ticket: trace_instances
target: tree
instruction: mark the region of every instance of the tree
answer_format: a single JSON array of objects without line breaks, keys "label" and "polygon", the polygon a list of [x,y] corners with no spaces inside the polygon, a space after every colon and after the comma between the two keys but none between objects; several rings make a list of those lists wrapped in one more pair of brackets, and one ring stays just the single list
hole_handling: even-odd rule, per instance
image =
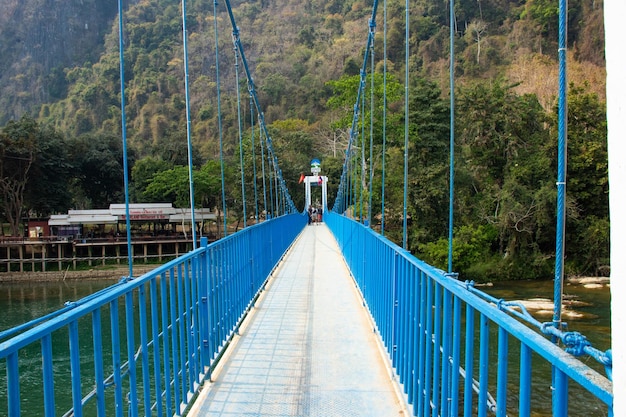
[{"label": "tree", "polygon": [[[155,201],[164,201],[173,203],[176,206],[182,208],[190,206],[190,199],[189,174],[188,167],[184,166],[176,166],[174,168],[158,172],[154,175],[147,186],[144,194],[148,196]],[[215,174],[219,171],[219,163],[215,161],[211,161],[201,168],[193,170],[194,191],[194,198],[196,207],[211,207],[216,205],[217,201],[216,197],[219,193],[221,188],[220,176]]]},{"label": "tree", "polygon": [[23,214],[25,193],[31,174],[31,168],[35,160],[38,148],[40,129],[39,125],[31,117],[25,116],[18,121],[9,121],[0,134],[0,190],[3,196],[2,205],[13,236],[19,236],[19,225]]},{"label": "tree", "polygon": [[[544,128],[545,113],[534,95],[519,96],[501,82],[479,84],[462,90],[459,95],[457,119],[459,146],[457,193],[458,218],[462,224],[491,225],[498,231],[493,250],[499,255],[500,262],[495,266],[503,277],[518,278],[545,274],[546,261],[553,248],[546,242],[553,242],[554,236],[551,226],[554,206],[554,177],[550,172],[550,157],[547,146],[549,132]],[[526,262],[522,269],[522,258]]]},{"label": "tree", "polygon": [[137,161],[134,165],[131,173],[132,183],[131,181],[132,196],[132,200],[139,202],[156,202],[161,200],[156,200],[152,197],[146,195],[146,189],[154,176],[160,172],[173,168],[173,164],[168,161],[165,161],[159,158],[148,156]]},{"label": "tree", "polygon": [[[448,219],[448,203],[449,139],[450,135],[449,120],[450,115],[449,102],[443,99],[438,85],[420,77],[413,88],[409,105],[409,115],[411,148],[409,156],[409,173],[410,189],[408,190],[410,203],[409,210],[412,221],[412,235],[417,239],[424,241],[432,241],[446,234]],[[416,249],[417,245],[414,241],[411,249]]]},{"label": "tree", "polygon": [[[596,94],[587,92],[587,86],[578,86],[570,85],[568,97],[567,163],[567,200],[566,253],[569,265],[580,273],[598,273],[599,269],[608,264],[609,254],[609,199],[607,133],[606,110],[605,104],[600,102]],[[558,108],[555,107],[550,120],[552,137],[550,150],[553,156],[552,170],[556,173],[556,156],[558,128]]]},{"label": "tree", "polygon": [[68,147],[64,138],[53,128],[41,125],[36,155],[30,174],[30,178],[25,195],[25,205],[30,214],[39,217],[46,217],[53,213],[65,212],[71,206],[72,196],[67,184],[71,182],[72,166],[68,156]]},{"label": "tree", "polygon": [[[85,201],[80,204],[86,207],[104,208],[113,203],[119,203],[124,201],[124,174],[122,142],[120,138],[104,134],[85,135],[70,141],[70,155],[75,171],[75,182],[78,193],[84,195]],[[131,169],[134,162],[134,152],[129,147],[128,154],[129,169]]]}]

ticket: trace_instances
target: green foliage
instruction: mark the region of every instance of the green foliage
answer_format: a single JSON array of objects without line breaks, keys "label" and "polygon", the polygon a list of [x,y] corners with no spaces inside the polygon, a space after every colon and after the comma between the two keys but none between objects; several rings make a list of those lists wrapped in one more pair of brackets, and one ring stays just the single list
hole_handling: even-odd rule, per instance
[{"label": "green foliage", "polygon": [[137,161],[132,168],[131,178],[132,190],[133,190],[131,200],[137,202],[143,202],[147,203],[152,202],[160,202],[160,199],[146,194],[146,189],[156,174],[173,168],[173,164],[160,158],[146,157]]},{"label": "green foliage", "polygon": [[[101,135],[85,135],[69,140],[69,157],[73,167],[76,171],[74,175],[76,184],[82,191],[80,201],[75,201],[76,207],[87,208],[105,208],[114,203],[124,202],[124,179],[122,142],[119,138],[109,135]],[[128,159],[131,169],[135,158],[133,153],[129,152]]]},{"label": "green foliage", "polygon": [[72,196],[67,184],[71,182],[73,168],[68,157],[68,148],[65,138],[52,128],[41,126],[34,163],[29,174],[30,178],[28,186],[25,190],[25,206],[31,215],[43,218],[55,213],[66,212],[72,200]]},{"label": "green foliage", "polygon": [[[149,181],[143,194],[155,201],[168,202],[172,203],[177,207],[190,207],[189,169],[185,166],[177,166],[167,170],[156,172]],[[217,163],[214,162],[206,164],[202,169],[193,169],[194,195],[194,200],[197,207],[210,207],[215,205],[217,196],[221,186],[219,179],[215,172],[218,167]]]},{"label": "green foliage", "polygon": [[[556,56],[557,3],[549,0],[462,0],[454,3],[457,64],[456,128],[455,267],[464,277],[476,280],[549,276],[554,252],[556,109],[542,109],[534,94],[517,95],[518,87],[500,78],[509,63],[530,51],[550,57],[519,62],[548,61]],[[37,215],[74,208],[103,207],[122,200],[121,124],[118,37],[114,6],[98,5],[96,12],[111,20],[96,23],[100,29],[84,37],[105,36],[105,42],[81,55],[87,42],[69,52],[77,58],[60,60],[58,46],[38,43],[36,50],[57,51],[46,59],[44,70],[27,59],[16,62],[17,44],[34,45],[32,36],[16,25],[0,31],[0,74],[2,117],[8,119],[34,107],[46,128],[29,119],[10,123],[1,134],[19,144],[1,150],[31,164],[21,207]],[[404,2],[392,1],[388,3],[387,64],[387,109],[383,109],[382,36],[380,13],[375,43],[374,93],[369,68],[356,127],[353,189],[366,210],[371,186],[374,228],[380,227],[383,204],[380,193],[385,186],[385,236],[398,241],[402,238],[404,152],[409,156],[408,189],[409,249],[445,267],[448,206],[449,106],[446,80],[449,31],[449,2],[418,0],[412,5],[410,27],[409,148],[404,150],[404,78],[405,42]],[[297,206],[304,200],[302,186],[296,183],[312,157],[321,158],[323,174],[329,177],[329,204],[336,194],[363,61],[362,45],[368,30],[369,5],[360,1],[312,1],[280,5],[265,1],[238,5],[235,12],[257,89],[284,178]],[[188,206],[187,133],[180,9],[178,4],[159,0],[129,4],[124,21],[126,115],[134,201],[169,201],[181,206]],[[243,136],[244,178],[248,214],[253,212],[253,188],[262,195],[261,156],[257,123],[252,126],[244,79],[236,87],[232,51],[228,18],[218,18],[220,56],[215,57],[211,3],[195,2],[188,9],[189,64],[194,177],[197,205],[221,208],[221,172],[219,159],[223,149],[225,169],[225,196],[231,217],[241,218],[243,211],[238,138]],[[567,260],[569,271],[594,273],[602,270],[608,259],[608,196],[605,104],[583,86],[570,89],[569,112]],[[570,0],[568,39],[578,57],[591,57],[602,65],[601,6]],[[220,69],[221,117],[218,121],[216,68]],[[385,111],[385,180],[382,184],[383,110]],[[5,160],[6,172],[24,172],[26,165],[13,165]],[[68,21],[73,33],[78,33],[76,22],[85,20],[77,14]],[[374,170],[374,181],[360,175],[362,168]],[[243,103],[237,103],[237,88],[243,93]],[[373,120],[373,135],[370,146],[369,127]],[[256,144],[248,140],[254,130]]]},{"label": "green foliage", "polygon": [[[598,274],[608,263],[609,255],[608,223],[609,201],[607,131],[606,112],[604,104],[600,103],[597,96],[586,91],[585,87],[572,85],[569,90],[568,109],[568,128],[567,155],[568,161],[567,184],[567,202],[566,255],[576,273]],[[555,108],[550,120],[552,137],[550,150],[555,156],[558,136],[556,115],[559,109]],[[556,158],[552,158],[552,167],[556,171]]]},{"label": "green foliage", "polygon": [[[484,225],[474,226],[466,225],[456,229],[453,241],[453,263],[455,270],[463,274],[472,267],[483,264],[493,257],[491,249],[497,242],[497,229],[490,225]],[[435,241],[420,245],[418,255],[422,259],[427,262],[442,269],[446,269],[448,261],[448,240],[443,237]]]},{"label": "green foliage", "polygon": [[19,226],[25,206],[25,191],[30,179],[30,170],[36,158],[39,143],[40,127],[34,119],[26,116],[19,121],[10,121],[0,133],[0,190],[2,194],[2,207],[4,215],[9,223],[13,237],[19,235]]}]

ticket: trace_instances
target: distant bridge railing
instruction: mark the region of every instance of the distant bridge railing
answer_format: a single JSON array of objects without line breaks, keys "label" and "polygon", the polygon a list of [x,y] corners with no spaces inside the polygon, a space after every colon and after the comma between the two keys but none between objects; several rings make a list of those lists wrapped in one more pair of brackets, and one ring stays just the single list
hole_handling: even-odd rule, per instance
[{"label": "distant bridge railing", "polygon": [[363,225],[335,213],[328,213],[325,220],[335,236],[383,341],[395,372],[415,416],[485,416],[492,413],[498,416],[517,415],[521,416],[540,415],[571,416],[612,415],[612,384],[608,379],[518,320],[476,294],[477,290],[414,257],[409,253]]},{"label": "distant bridge railing", "polygon": [[295,214],[284,216],[249,227],[211,244],[202,238],[201,247],[134,279],[126,279],[43,318],[0,333],[0,414],[15,417],[23,415],[122,416],[165,416],[182,415],[232,337],[264,285],[269,275],[306,223],[305,216]]}]

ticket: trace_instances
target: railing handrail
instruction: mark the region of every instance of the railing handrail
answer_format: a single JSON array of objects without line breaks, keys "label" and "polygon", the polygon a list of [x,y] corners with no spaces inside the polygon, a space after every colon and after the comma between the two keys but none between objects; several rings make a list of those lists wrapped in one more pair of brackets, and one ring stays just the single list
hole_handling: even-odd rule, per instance
[{"label": "railing handrail", "polygon": [[[376,270],[375,276],[369,276],[367,269],[371,264],[366,255],[369,246],[376,247],[377,263],[383,263],[380,246],[383,245],[398,258],[402,259],[404,275],[413,276],[407,270],[411,268],[424,274],[433,282],[467,305],[529,348],[611,408],[613,399],[612,384],[610,380],[549,340],[542,334],[556,335],[548,329],[549,323],[534,322],[514,313],[504,301],[496,299],[473,287],[473,283],[460,281],[455,277],[416,258],[408,252],[371,229],[347,217],[334,213],[327,213],[326,220],[336,238],[375,322],[379,303],[385,303],[385,314],[389,315],[389,310],[395,302],[397,306],[398,300],[381,301],[377,298],[382,291],[377,286],[375,291],[367,288],[376,286],[376,282],[383,279],[382,274],[395,275],[393,264]],[[391,340],[385,340],[386,330],[380,330],[384,327],[389,327],[389,323],[376,323],[385,344],[399,350],[405,347],[396,345],[396,336],[391,336]],[[569,338],[577,338],[578,332],[563,332],[559,335],[567,345]],[[610,351],[599,354],[601,365],[608,365],[602,360],[605,354],[610,362]],[[597,358],[592,349],[581,349],[581,353],[591,353],[593,358]],[[524,319],[538,329],[536,331],[526,325],[518,319]],[[413,369],[408,375],[418,375],[418,369]],[[424,393],[407,393],[412,398]],[[425,402],[432,404],[433,398],[425,398]],[[399,260],[393,260],[394,265],[398,265]],[[396,278],[396,281],[403,279],[401,275]],[[610,374],[610,363],[606,370]],[[415,317],[409,321],[415,322]],[[390,332],[396,332],[394,327]]]},{"label": "railing handrail", "polygon": [[[115,386],[116,405],[121,401],[121,381],[130,378],[124,388],[131,394],[120,407],[128,406],[135,410],[138,406],[167,408],[173,410],[171,415],[179,414],[207,376],[266,282],[270,274],[307,222],[299,213],[279,217],[246,228],[221,240],[210,243],[204,238],[200,247],[135,278],[123,277],[121,282],[68,305],[60,311],[36,320],[20,328],[21,332],[0,343],[0,360],[6,364],[7,373],[5,390],[10,416],[21,416],[20,350],[41,343],[43,404],[47,416],[55,405],[54,368],[52,364],[52,336],[62,329],[67,329],[72,379],[72,415],[82,415],[81,409],[90,400],[96,401],[99,409],[104,409],[104,389]],[[88,369],[86,378],[94,381],[94,388],[81,393],[80,359],[78,325],[79,320],[90,317],[94,326],[93,345],[88,354],[94,356],[95,369]],[[109,309],[110,320],[124,320],[126,345],[119,344],[121,329],[111,329],[106,335],[115,346],[112,353],[102,354],[102,320],[107,320],[101,309]],[[118,310],[126,299],[125,314]],[[137,303],[128,297],[138,296]],[[162,385],[159,392],[154,381]]]}]

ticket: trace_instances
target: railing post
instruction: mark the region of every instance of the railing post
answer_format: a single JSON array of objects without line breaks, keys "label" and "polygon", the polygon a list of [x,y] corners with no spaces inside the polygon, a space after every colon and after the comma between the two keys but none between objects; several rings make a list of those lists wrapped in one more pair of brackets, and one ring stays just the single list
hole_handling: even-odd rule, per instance
[{"label": "railing post", "polygon": [[521,343],[520,351],[520,384],[519,407],[519,417],[529,417],[531,411],[530,407],[531,395],[531,385],[532,353],[531,349],[525,343]]},{"label": "railing post", "polygon": [[568,417],[568,377],[559,369],[553,366],[553,372],[554,376],[553,379],[554,383],[552,387],[553,391],[553,417]]},{"label": "railing post", "polygon": [[488,396],[489,356],[489,320],[484,314],[480,314],[480,328],[479,332],[480,336],[479,351],[479,382],[478,405],[478,417],[486,417],[488,410]]},{"label": "railing post", "polygon": [[8,411],[9,417],[17,417],[21,416],[20,401],[19,367],[18,366],[18,354],[16,352],[10,354],[7,358],[7,376],[8,382],[7,386],[8,394]]},{"label": "railing post", "polygon": [[391,341],[392,349],[392,355],[391,359],[394,366],[394,368],[397,364],[398,347],[397,344],[398,330],[397,326],[398,308],[398,253],[394,251],[393,253],[392,278],[393,285],[392,294],[393,299],[392,322],[392,337]]},{"label": "railing post", "polygon": [[507,395],[508,367],[509,354],[508,343],[508,332],[501,327],[499,327],[498,334],[498,363],[497,374],[496,417],[506,417]]},{"label": "railing post", "polygon": [[474,350],[474,344],[475,316],[474,308],[468,303],[466,306],[466,329],[465,333],[466,337],[465,342],[465,372],[464,395],[464,415],[467,416],[471,415],[472,411],[473,384]]},{"label": "railing post", "polygon": [[204,249],[199,259],[200,273],[198,286],[199,314],[199,329],[200,335],[201,361],[203,368],[202,372],[208,372],[210,365],[209,340],[209,319],[208,296],[208,278],[209,258],[208,241],[207,237],[201,237],[200,246]]}]

